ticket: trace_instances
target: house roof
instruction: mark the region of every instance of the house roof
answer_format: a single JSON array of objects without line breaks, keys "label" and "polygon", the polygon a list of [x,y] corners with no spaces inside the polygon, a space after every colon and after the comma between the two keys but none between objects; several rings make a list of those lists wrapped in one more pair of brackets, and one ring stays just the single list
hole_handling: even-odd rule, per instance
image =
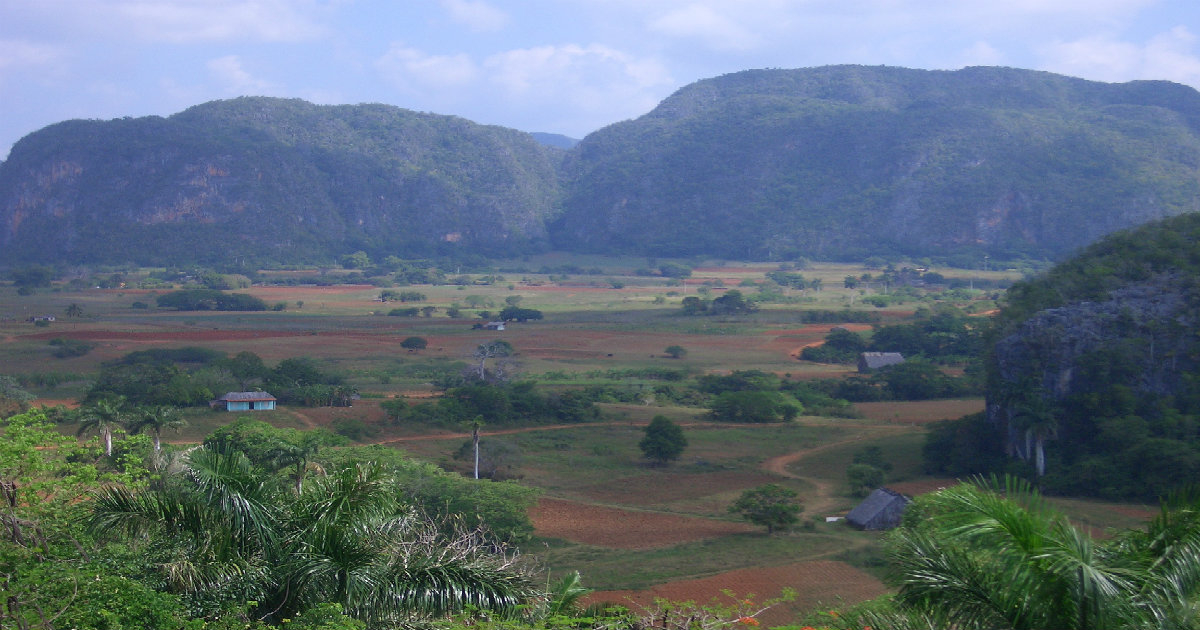
[{"label": "house roof", "polygon": [[260,391],[252,392],[229,392],[217,400],[223,401],[232,402],[263,401],[273,401],[277,399],[268,393]]},{"label": "house roof", "polygon": [[904,362],[904,358],[901,353],[893,352],[865,352],[860,355],[860,363],[871,369],[879,368]]},{"label": "house roof", "polygon": [[846,519],[850,523],[860,527],[868,527],[881,515],[887,511],[898,502],[905,506],[911,501],[908,497],[887,488],[878,488],[873,492],[857,506],[847,514]]}]

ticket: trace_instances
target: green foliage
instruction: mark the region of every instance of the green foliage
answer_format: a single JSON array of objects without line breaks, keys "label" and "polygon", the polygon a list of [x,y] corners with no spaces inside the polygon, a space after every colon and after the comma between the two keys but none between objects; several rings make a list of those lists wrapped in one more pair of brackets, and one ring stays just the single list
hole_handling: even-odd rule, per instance
[{"label": "green foliage", "polygon": [[191,289],[172,292],[156,297],[156,304],[161,308],[171,308],[181,311],[262,311],[267,310],[267,304],[260,299],[247,294],[227,293],[210,289]]},{"label": "green foliage", "polygon": [[263,421],[244,416],[215,430],[204,439],[203,445],[216,451],[241,453],[255,466],[272,471],[279,470],[290,464],[281,462],[281,454],[301,449],[309,455],[315,455],[321,447],[344,445],[346,440],[323,429],[305,431],[289,428],[277,428]]},{"label": "green foliage", "polygon": [[400,345],[401,347],[411,351],[422,350],[428,346],[428,342],[425,338],[413,336],[409,336],[403,340]]},{"label": "green foliage", "polygon": [[1095,540],[1051,508],[1026,484],[1009,479],[964,484],[918,498],[906,516],[905,525],[891,536],[889,553],[900,588],[896,601],[905,613],[927,617],[928,627],[983,628],[1153,628],[1194,626],[1194,593],[1200,579],[1200,504],[1195,493],[1180,494],[1164,504],[1162,513],[1142,531],[1126,531],[1104,541]]},{"label": "green foliage", "polygon": [[[498,540],[511,543],[527,541],[534,531],[528,514],[541,492],[537,489],[506,481],[478,481],[445,471],[431,464],[416,461],[391,448],[378,446],[345,447],[324,452],[324,458],[334,467],[347,465],[356,461],[373,461],[388,471],[394,477],[405,500],[433,519],[445,533],[451,533],[458,524],[470,527],[481,527]],[[491,440],[481,440],[481,445]]]},{"label": "green foliage", "polygon": [[800,411],[796,406],[787,402],[778,392],[760,391],[735,391],[718,394],[711,403],[711,417],[719,421],[745,423],[768,423],[792,420]]},{"label": "green foliage", "polygon": [[971,318],[954,307],[939,306],[935,312],[929,313],[914,323],[879,327],[872,334],[867,350],[877,352],[899,352],[907,358],[919,356],[929,359],[963,360],[977,358],[982,354],[983,346],[982,324],[978,318]]},{"label": "green foliage", "polygon": [[487,425],[535,424],[557,422],[583,422],[599,418],[599,411],[594,403],[604,398],[606,392],[601,388],[589,388],[582,390],[571,390],[543,394],[536,389],[534,382],[496,383],[470,381],[447,389],[444,396],[435,403],[410,404],[403,400],[394,400],[381,403],[391,422],[396,424],[413,423],[450,427],[463,425],[480,416]]},{"label": "green foliage", "polygon": [[892,465],[883,459],[882,450],[879,446],[870,446],[857,451],[854,455],[851,465],[847,467],[846,475],[851,494],[858,497],[864,497],[868,495],[875,489],[884,485],[888,472],[892,469]]},{"label": "green foliage", "polygon": [[656,415],[647,426],[644,431],[645,435],[638,445],[644,456],[659,466],[663,466],[680,457],[688,444],[681,428],[665,416]]},{"label": "green foliage", "polygon": [[52,267],[37,265],[30,265],[13,269],[8,274],[16,287],[27,289],[49,287],[55,276],[55,272]]},{"label": "green foliage", "polygon": [[[570,166],[561,216],[551,228],[555,244],[587,251],[721,256],[742,259],[786,259],[800,253],[822,259],[893,259],[900,253],[962,257],[979,265],[985,255],[1056,257],[1091,242],[1109,230],[1161,214],[1128,211],[1145,194],[1169,214],[1188,212],[1200,186],[1189,174],[1200,145],[1192,112],[1200,97],[1163,86],[1163,91],[1094,83],[1006,68],[969,68],[955,72],[838,66],[792,70],[752,70],[700,81],[677,92],[646,116],[602,129],[581,142]],[[895,164],[921,164],[915,171],[899,173]],[[975,219],[986,214],[997,219],[984,229]],[[1177,148],[1177,154],[1161,154],[1161,143]],[[1105,228],[1093,223],[1103,215]]]},{"label": "green foliage", "polygon": [[500,311],[499,318],[504,321],[516,321],[523,322],[531,320],[539,320],[543,319],[543,313],[539,310],[535,309],[521,308],[511,304]]},{"label": "green foliage", "polygon": [[664,352],[672,358],[679,359],[687,355],[687,350],[683,347],[679,345],[670,345],[665,348]]},{"label": "green foliage", "polygon": [[[302,262],[325,264],[349,254],[343,262],[367,272],[391,254],[405,257],[498,255],[533,251],[545,238],[544,222],[557,206],[559,152],[540,145],[528,133],[381,105],[319,106],[292,99],[249,97],[205,103],[173,116],[106,121],[69,121],[36,132],[0,168],[6,196],[24,168],[36,173],[48,165],[72,158],[90,177],[55,184],[63,216],[40,213],[21,223],[18,236],[0,249],[0,256],[7,264],[56,261],[133,262],[184,265],[238,261],[244,265]],[[436,270],[414,272],[408,265],[397,265],[396,280],[408,283],[427,282],[441,273]],[[305,221],[278,221],[280,211],[304,207]],[[184,218],[165,209],[177,199],[187,199],[191,209]],[[195,165],[203,164],[210,174],[196,180]],[[452,232],[462,237],[455,243],[441,238]]]},{"label": "green foliage", "polygon": [[663,277],[683,279],[692,276],[692,269],[685,265],[673,262],[666,262],[659,265],[659,272]]},{"label": "green foliage", "polygon": [[861,335],[839,327],[833,329],[826,335],[824,343],[820,345],[805,347],[801,352],[800,359],[808,361],[847,364],[854,363],[860,353],[866,350],[867,344]]},{"label": "green foliage", "polygon": [[799,515],[804,508],[796,501],[797,493],[790,489],[774,484],[767,484],[746,491],[732,504],[727,508],[730,513],[739,515],[744,519],[754,524],[766,527],[768,535],[777,530],[786,530],[799,521]]},{"label": "green foliage", "polygon": [[[1181,479],[1200,473],[1200,450],[1196,438],[1200,421],[1199,343],[1190,331],[1200,319],[1200,288],[1195,281],[1200,267],[1192,242],[1200,236],[1200,216],[1185,215],[1114,235],[1090,247],[1041,276],[1018,283],[1010,289],[988,337],[987,382],[990,416],[975,421],[996,425],[1001,432],[999,449],[1022,461],[997,462],[987,457],[991,472],[1017,468],[1038,479],[1039,486],[1049,492],[1147,501],[1167,494]],[[942,441],[943,447],[953,443],[968,452],[937,456],[930,466],[948,466],[950,461],[968,462],[977,451],[973,440]],[[971,429],[973,435],[987,434],[987,427]]]},{"label": "green foliage", "polygon": [[866,497],[875,489],[880,487],[886,482],[886,471],[866,463],[853,463],[846,468],[846,475],[851,495],[857,497]]},{"label": "green foliage", "polygon": [[80,340],[61,338],[54,338],[48,344],[53,347],[52,354],[57,358],[68,358],[84,356],[94,349],[95,344]]},{"label": "green foliage", "polygon": [[746,300],[743,296],[741,292],[735,289],[730,289],[722,296],[714,299],[708,309],[708,313],[712,315],[736,315],[754,312],[757,308],[753,303]]},{"label": "green foliage", "polygon": [[11,376],[0,374],[0,418],[12,415],[24,410],[27,403],[36,397],[27,391]]},{"label": "green foliage", "polygon": [[339,603],[348,614],[373,626],[393,626],[472,610],[510,616],[537,591],[531,579],[483,537],[469,533],[443,534],[402,504],[395,477],[376,464],[360,463],[333,470],[296,492],[275,489],[240,453],[198,449],[189,453],[184,474],[168,476],[161,486],[140,490],[119,486],[105,487],[98,495],[87,527],[94,533],[145,541],[167,553],[161,568],[168,587],[186,597],[223,598],[225,604],[253,599],[257,615],[270,619],[291,618],[320,603]]}]

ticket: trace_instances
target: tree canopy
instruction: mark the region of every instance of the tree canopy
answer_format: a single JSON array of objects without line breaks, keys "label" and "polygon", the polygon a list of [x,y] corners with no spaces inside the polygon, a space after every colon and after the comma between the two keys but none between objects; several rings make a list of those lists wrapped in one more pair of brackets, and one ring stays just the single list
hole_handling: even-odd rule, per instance
[{"label": "tree canopy", "polygon": [[660,466],[668,463],[679,458],[688,444],[681,427],[663,415],[656,415],[647,426],[644,431],[644,436],[638,445],[645,457]]}]

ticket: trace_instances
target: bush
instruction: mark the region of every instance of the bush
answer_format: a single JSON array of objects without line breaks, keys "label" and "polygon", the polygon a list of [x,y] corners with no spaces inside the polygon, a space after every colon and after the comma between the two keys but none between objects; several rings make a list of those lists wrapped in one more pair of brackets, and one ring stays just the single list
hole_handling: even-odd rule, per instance
[{"label": "bush", "polygon": [[89,353],[96,346],[94,344],[79,340],[60,338],[55,338],[48,343],[55,349],[51,353],[58,358],[67,358],[83,356]]}]

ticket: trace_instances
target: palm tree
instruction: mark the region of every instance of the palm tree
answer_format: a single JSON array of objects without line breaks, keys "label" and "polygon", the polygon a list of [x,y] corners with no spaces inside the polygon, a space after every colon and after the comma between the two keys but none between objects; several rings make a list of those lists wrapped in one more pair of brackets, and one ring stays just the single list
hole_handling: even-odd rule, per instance
[{"label": "palm tree", "polygon": [[1046,439],[1056,437],[1058,426],[1056,410],[1046,402],[1045,398],[1036,394],[1029,402],[1017,403],[1014,407],[1013,423],[1016,427],[1025,431],[1025,457],[1033,455],[1037,477],[1045,476],[1045,462],[1044,445]]},{"label": "palm tree", "polygon": [[1200,499],[1168,510],[1144,533],[1134,533],[1099,543],[1047,506],[1027,482],[1011,479],[993,481],[962,484],[918,500],[925,517],[919,526],[897,530],[889,552],[901,586],[897,599],[911,613],[937,621],[934,626],[968,628],[1135,628],[1184,627],[1173,623],[1186,619],[1189,627],[1195,624],[1193,604],[1200,575]]},{"label": "palm tree", "polygon": [[93,430],[99,434],[104,444],[105,454],[111,457],[113,449],[112,432],[124,425],[126,414],[123,409],[124,398],[118,397],[113,399],[101,399],[84,409],[77,434],[81,436]]},{"label": "palm tree", "polygon": [[178,410],[168,406],[156,406],[137,410],[137,416],[129,426],[129,432],[136,434],[147,428],[151,429],[153,433],[153,448],[156,453],[161,450],[161,434],[164,429],[172,429],[177,431],[187,425],[187,421],[178,417]]},{"label": "palm tree", "polygon": [[310,467],[321,468],[310,461],[312,456],[318,453],[320,447],[326,438],[321,432],[305,432],[297,443],[281,441],[268,454],[269,461],[280,468],[292,467],[294,471],[292,477],[296,494],[300,494],[303,490],[303,482]]},{"label": "palm tree", "polygon": [[267,473],[253,468],[244,455],[199,448],[191,453],[186,471],[163,488],[137,492],[123,487],[106,488],[97,499],[89,525],[92,531],[148,538],[177,553],[162,566],[170,585],[182,592],[218,592],[232,583],[238,583],[237,598],[259,601],[259,615],[281,620],[322,602],[339,602],[347,613],[382,628],[469,610],[511,615],[539,595],[530,577],[513,558],[474,532],[445,537],[436,525],[420,517],[402,503],[394,477],[372,463],[347,466],[315,481],[298,494],[278,491]]}]

